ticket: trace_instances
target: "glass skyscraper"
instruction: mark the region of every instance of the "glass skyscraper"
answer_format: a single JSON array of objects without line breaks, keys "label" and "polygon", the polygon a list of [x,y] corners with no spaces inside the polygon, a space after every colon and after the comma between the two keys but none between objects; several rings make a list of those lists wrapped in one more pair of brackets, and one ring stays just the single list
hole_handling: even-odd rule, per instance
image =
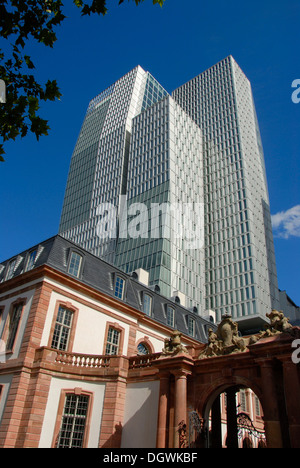
[{"label": "glass skyscraper", "polygon": [[202,129],[206,146],[204,161],[205,251],[205,266],[206,308],[216,311],[218,321],[226,312],[239,321],[247,316],[247,326],[255,328],[270,310],[279,306],[279,297],[268,193],[262,145],[250,82],[233,58],[229,56],[173,92],[173,97]]},{"label": "glass skyscraper", "polygon": [[[116,264],[127,272],[142,268],[149,272],[150,284],[158,284],[162,294],[171,297],[175,291],[185,294],[185,306],[203,309],[204,267],[204,238],[203,219],[204,215],[203,198],[203,142],[201,130],[174,100],[168,96],[134,118],[132,124],[132,133],[129,154],[127,189],[127,200],[128,206],[144,209],[146,213],[144,223],[138,232],[142,234],[139,238],[129,235],[119,238],[117,247]],[[196,233],[196,246],[191,234]],[[203,239],[201,239],[201,230],[203,230]],[[187,219],[190,214],[192,219]],[[178,225],[181,229],[179,233]]]},{"label": "glass skyscraper", "polygon": [[[218,321],[226,312],[242,323],[247,318],[247,328],[260,326],[267,312],[278,307],[278,289],[266,177],[262,147],[250,83],[231,55],[174,91],[171,97],[148,72],[138,66],[91,101],[72,157],[61,218],[60,233],[97,255],[129,272],[142,268],[149,272],[150,285],[159,285],[162,294],[169,296],[182,293],[187,307],[196,307],[199,313],[207,316],[206,310],[214,310]],[[189,228],[190,232],[203,231],[203,242],[191,248],[187,230],[178,235],[179,222],[189,215],[187,207],[192,207],[193,216]],[[168,206],[172,208],[169,216],[163,211]],[[106,238],[99,230],[99,225],[105,228]],[[111,206],[115,208],[108,215]]]},{"label": "glass skyscraper", "polygon": [[59,232],[69,239],[79,244],[84,248],[110,262],[115,263],[116,236],[109,235],[105,242],[99,238],[97,227],[102,214],[98,214],[100,206],[106,203],[114,206],[118,209],[120,196],[126,194],[129,151],[132,123],[132,119],[138,114],[163,98],[167,93],[151,75],[138,66],[92,100],[89,104],[83,124],[72,156],[67,183],[60,223]]}]

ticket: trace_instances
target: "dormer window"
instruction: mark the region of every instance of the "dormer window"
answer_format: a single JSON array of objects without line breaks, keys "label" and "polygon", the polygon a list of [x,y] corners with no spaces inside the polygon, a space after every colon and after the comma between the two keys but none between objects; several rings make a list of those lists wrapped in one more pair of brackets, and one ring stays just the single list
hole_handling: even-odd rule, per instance
[{"label": "dormer window", "polygon": [[33,269],[37,253],[37,250],[34,250],[29,253],[26,266],[25,271],[31,271],[29,270]]},{"label": "dormer window", "polygon": [[115,285],[114,295],[119,299],[123,299],[124,293],[125,281],[122,277],[118,276],[116,276]]},{"label": "dormer window", "polygon": [[175,324],[175,312],[174,308],[168,305],[167,306],[167,314],[166,312],[167,318],[167,325],[174,328]]},{"label": "dormer window", "polygon": [[8,280],[12,278],[13,276],[16,265],[16,261],[18,260],[15,259],[13,260],[9,263],[9,264],[6,276],[6,280]]},{"label": "dormer window", "polygon": [[68,273],[78,278],[80,273],[80,270],[82,262],[82,256],[76,252],[72,251],[71,256],[69,264]]},{"label": "dormer window", "polygon": [[143,296],[143,311],[146,315],[151,316],[152,314],[152,296],[151,296],[148,294],[144,293]]},{"label": "dormer window", "polygon": [[195,337],[195,320],[190,316],[188,316],[188,332],[190,336]]}]

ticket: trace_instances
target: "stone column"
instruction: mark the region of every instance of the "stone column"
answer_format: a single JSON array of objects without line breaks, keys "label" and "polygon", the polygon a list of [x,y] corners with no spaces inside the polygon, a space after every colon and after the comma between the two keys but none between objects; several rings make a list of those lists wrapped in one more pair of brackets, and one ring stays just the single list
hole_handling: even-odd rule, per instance
[{"label": "stone column", "polygon": [[182,421],[187,425],[187,372],[183,371],[175,372],[175,407],[174,430],[174,448],[179,448],[179,426]]},{"label": "stone column", "polygon": [[300,448],[300,409],[299,398],[300,392],[299,369],[296,364],[293,363],[290,357],[283,362],[283,374],[284,378],[285,400],[289,426],[289,431],[291,448]]},{"label": "stone column", "polygon": [[276,382],[272,362],[264,359],[260,361],[261,372],[261,376],[263,396],[262,398],[264,415],[265,429],[267,444],[267,448],[282,448],[282,438],[278,404],[278,397],[276,389]]},{"label": "stone column", "polygon": [[164,374],[160,375],[160,382],[159,405],[158,416],[157,439],[157,445],[156,443],[157,448],[166,448],[167,434],[167,427],[168,409],[169,385],[169,380],[170,376],[168,372]]},{"label": "stone column", "polygon": [[236,398],[236,391],[237,391],[236,387],[232,387],[225,391],[227,395],[226,401],[227,399],[227,448],[238,448],[238,438],[237,431],[238,433],[237,422]]}]

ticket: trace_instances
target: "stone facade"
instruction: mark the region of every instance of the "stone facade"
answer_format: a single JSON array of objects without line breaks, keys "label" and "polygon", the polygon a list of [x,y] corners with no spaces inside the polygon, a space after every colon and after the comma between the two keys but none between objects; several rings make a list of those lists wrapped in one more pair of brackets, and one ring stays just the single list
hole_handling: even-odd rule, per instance
[{"label": "stone facade", "polygon": [[[182,329],[172,328],[162,321],[160,310],[167,299],[157,295],[153,316],[149,316],[137,305],[129,304],[129,295],[135,283],[127,281],[127,296],[122,300],[89,284],[86,278],[92,263],[86,258],[84,275],[80,278],[71,276],[59,266],[59,258],[65,258],[61,250],[55,257],[52,249],[42,262],[29,271],[21,271],[9,280],[3,280],[0,286],[0,330],[3,347],[0,358],[0,447],[5,448],[34,448],[70,446],[112,448],[235,447],[239,445],[238,434],[249,424],[250,430],[262,433],[268,447],[299,447],[300,435],[300,408],[298,396],[300,392],[299,364],[291,356],[300,339],[299,328],[291,326],[281,312],[271,311],[268,317],[270,322],[266,329],[254,337],[241,337],[234,323],[229,316],[217,327],[200,319],[196,324],[199,333],[201,326],[206,327],[208,339],[201,339],[189,335],[184,316],[190,312],[177,305],[179,316],[176,323]],[[252,427],[253,417],[241,413],[237,421],[235,395],[244,389],[259,398],[262,415],[259,426]],[[65,425],[71,421],[82,429],[71,428],[72,438],[66,436]],[[70,411],[71,404],[81,405],[74,420],[75,405]],[[220,404],[226,394],[226,413]],[[135,297],[141,285],[136,283]],[[101,280],[102,285],[105,279],[103,269]]]}]

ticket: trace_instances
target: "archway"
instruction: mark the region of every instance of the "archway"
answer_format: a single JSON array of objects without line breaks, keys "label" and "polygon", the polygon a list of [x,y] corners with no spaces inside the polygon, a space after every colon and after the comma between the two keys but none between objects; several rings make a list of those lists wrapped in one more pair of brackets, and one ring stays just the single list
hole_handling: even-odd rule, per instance
[{"label": "archway", "polygon": [[263,417],[263,410],[259,398],[253,390],[244,384],[236,384],[231,386],[221,387],[212,394],[208,401],[205,412],[206,416],[208,437],[207,438],[207,446],[210,448],[258,448],[266,445],[266,442]]},{"label": "archway", "polygon": [[[160,398],[163,402],[159,416],[158,430],[160,435],[158,448],[167,447],[166,425],[171,413],[170,397],[173,386],[177,412],[181,417],[175,425],[169,426],[172,439],[175,444],[170,446],[178,447],[178,428],[180,422],[185,422],[189,447],[228,446],[239,446],[237,425],[240,425],[247,435],[251,432],[251,436],[255,433],[258,439],[253,447],[284,448],[298,448],[300,439],[300,408],[299,404],[300,384],[299,366],[295,365],[291,359],[292,341],[300,336],[300,327],[289,332],[269,331],[245,349],[220,348],[212,346],[213,339],[208,346],[203,345],[184,352],[180,349],[174,348],[173,352],[163,356],[154,362],[159,371],[160,387]],[[257,427],[253,429],[253,417],[238,408],[236,400],[236,393],[244,389],[251,389],[260,404],[261,415],[259,415],[264,424],[261,431]],[[226,417],[226,436],[222,438],[221,425],[215,422],[219,419],[214,415],[220,413],[220,395],[225,392],[227,394],[233,393],[233,397],[229,399],[232,409],[228,411],[228,422]],[[173,373],[176,377],[173,385],[168,376]],[[219,427],[218,432],[213,432],[212,427]],[[242,413],[238,422],[237,420],[238,412]],[[250,445],[246,441],[244,445]]]}]

